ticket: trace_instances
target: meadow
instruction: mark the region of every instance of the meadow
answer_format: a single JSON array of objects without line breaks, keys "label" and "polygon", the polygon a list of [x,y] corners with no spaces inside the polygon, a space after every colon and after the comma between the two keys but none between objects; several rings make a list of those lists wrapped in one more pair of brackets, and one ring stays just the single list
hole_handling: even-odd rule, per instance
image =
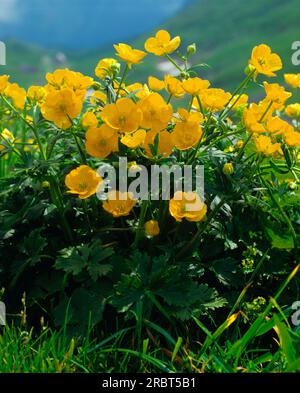
[{"label": "meadow", "polygon": [[[197,373],[295,372],[300,370],[299,335],[299,237],[300,219],[299,188],[300,104],[295,102],[300,86],[300,74],[285,71],[281,57],[266,43],[259,43],[250,50],[239,74],[241,78],[231,92],[202,77],[206,66],[198,61],[199,51],[195,43],[188,43],[164,30],[160,30],[136,47],[123,43],[114,46],[114,56],[100,59],[95,65],[94,76],[65,68],[46,73],[44,84],[23,88],[16,83],[14,75],[0,75],[0,255],[1,300],[7,305],[7,325],[0,330],[0,372],[184,372]],[[142,169],[150,170],[154,165],[168,168],[189,165],[192,169],[192,185],[196,184],[196,166],[204,169],[204,195],[194,189],[186,190],[171,181],[169,201],[161,198],[166,188],[161,182],[158,200],[150,194],[140,196]],[[99,170],[104,165],[119,171],[119,157],[127,157],[125,170],[132,188],[120,189],[121,179],[117,178],[117,186],[107,180]],[[174,72],[159,78],[150,71],[144,84],[133,77],[146,62],[165,61]],[[251,97],[252,91],[259,91],[260,101]]]}]

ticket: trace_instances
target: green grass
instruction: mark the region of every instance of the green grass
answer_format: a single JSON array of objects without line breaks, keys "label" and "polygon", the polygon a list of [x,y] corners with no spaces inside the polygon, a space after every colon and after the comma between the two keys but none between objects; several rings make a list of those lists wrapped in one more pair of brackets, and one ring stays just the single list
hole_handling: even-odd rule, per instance
[{"label": "green grass", "polygon": [[[243,78],[243,71],[246,65],[253,47],[260,43],[265,43],[271,46],[283,59],[285,72],[299,72],[299,67],[293,66],[291,62],[291,43],[299,39],[299,31],[300,9],[298,0],[288,0],[284,2],[280,0],[253,0],[249,2],[242,0],[191,0],[188,6],[164,25],[172,34],[178,34],[182,37],[183,47],[192,42],[197,42],[198,51],[194,63],[200,62],[209,64],[211,68],[203,68],[201,74],[211,80],[215,86],[231,89]],[[2,70],[11,74],[13,79],[27,86],[31,83],[43,83],[43,74],[47,65],[55,69],[55,52],[16,43],[8,43],[8,67],[3,67]],[[68,64],[73,68],[93,76],[94,69],[99,58],[108,55],[113,55],[113,49],[110,47],[68,54]],[[144,64],[137,66],[135,74],[140,81],[145,81],[147,75],[155,73],[153,68],[159,59],[149,55]],[[134,41],[134,45],[142,48],[145,40],[149,34],[147,34]],[[26,65],[36,67],[37,73],[26,73],[21,70]],[[162,76],[158,70],[155,75]]]},{"label": "green grass", "polygon": [[198,372],[227,373],[295,372],[300,371],[300,331],[290,325],[288,319],[292,309],[281,309],[277,301],[299,269],[299,264],[284,281],[275,295],[247,328],[241,312],[235,312],[247,290],[241,293],[235,306],[221,325],[213,330],[209,329],[204,322],[196,317],[184,326],[176,325],[176,330],[186,331],[187,336],[179,335],[175,336],[173,329],[165,328],[145,319],[140,320],[136,314],[136,323],[121,329],[111,335],[104,335],[98,331],[89,331],[80,337],[69,337],[66,327],[56,332],[45,326],[38,332],[25,327],[6,326],[0,330],[0,372],[52,373],[73,372],[183,372],[197,373]]}]

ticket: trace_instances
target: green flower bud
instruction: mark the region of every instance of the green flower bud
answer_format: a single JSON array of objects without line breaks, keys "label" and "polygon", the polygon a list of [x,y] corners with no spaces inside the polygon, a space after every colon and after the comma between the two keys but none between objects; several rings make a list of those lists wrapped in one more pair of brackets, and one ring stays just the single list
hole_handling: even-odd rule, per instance
[{"label": "green flower bud", "polygon": [[187,51],[188,55],[192,55],[196,53],[197,49],[196,44],[194,43],[192,44],[191,44],[187,47]]}]

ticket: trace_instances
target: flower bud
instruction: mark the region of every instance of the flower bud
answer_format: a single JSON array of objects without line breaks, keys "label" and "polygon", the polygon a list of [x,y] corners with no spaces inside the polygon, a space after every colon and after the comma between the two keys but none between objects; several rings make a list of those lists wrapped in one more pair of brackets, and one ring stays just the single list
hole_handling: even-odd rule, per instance
[{"label": "flower bud", "polygon": [[101,88],[101,84],[99,82],[95,82],[95,80],[92,86],[92,88],[96,91],[100,90]]},{"label": "flower bud", "polygon": [[255,69],[255,67],[249,64],[244,70],[244,72],[247,76],[248,75],[254,71]]},{"label": "flower bud", "polygon": [[160,230],[158,222],[154,220],[151,220],[145,223],[145,230],[146,236],[151,237],[157,236],[160,232]]},{"label": "flower bud", "polygon": [[117,62],[117,63],[112,64],[111,67],[110,67],[114,74],[119,74],[120,72],[121,67],[120,63]]},{"label": "flower bud", "polygon": [[229,176],[233,174],[234,172],[234,167],[232,163],[226,163],[223,167],[223,172],[224,174]]},{"label": "flower bud", "polygon": [[196,44],[194,43],[192,44],[191,44],[187,47],[187,51],[188,55],[192,55],[196,53],[197,49]]}]

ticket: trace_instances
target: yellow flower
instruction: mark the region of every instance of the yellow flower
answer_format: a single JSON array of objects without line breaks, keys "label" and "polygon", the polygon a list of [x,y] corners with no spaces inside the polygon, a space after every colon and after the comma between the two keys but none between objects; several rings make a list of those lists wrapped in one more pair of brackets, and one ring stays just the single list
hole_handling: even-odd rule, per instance
[{"label": "yellow flower", "polygon": [[172,76],[168,75],[166,75],[164,79],[165,83],[165,87],[168,92],[174,97],[178,98],[184,96],[185,92],[182,86],[182,82],[176,78]]},{"label": "yellow flower", "polygon": [[158,78],[151,76],[149,76],[148,81],[149,88],[154,91],[159,91],[165,88],[165,82],[158,79]]},{"label": "yellow flower", "polygon": [[295,118],[300,117],[300,104],[298,103],[294,103],[296,104],[291,104],[287,106],[286,105],[285,111],[286,115],[290,117]]},{"label": "yellow flower", "polygon": [[1,75],[0,78],[0,94],[3,94],[9,83],[9,78],[11,78],[7,75]]},{"label": "yellow flower", "polygon": [[185,150],[189,149],[194,146],[197,145],[202,135],[202,130],[199,123],[203,122],[203,117],[201,113],[195,112],[189,112],[185,109],[179,108],[178,112],[180,119],[176,123],[174,130],[172,134],[172,138],[173,142],[177,149],[181,150]]},{"label": "yellow flower", "polygon": [[293,130],[293,127],[287,122],[283,120],[277,116],[276,116],[269,119],[266,126],[266,130],[270,133],[274,135],[278,135],[283,134],[290,131],[291,130]]},{"label": "yellow flower", "polygon": [[284,74],[284,78],[286,83],[290,85],[291,87],[296,88],[300,88],[300,73],[296,74]]},{"label": "yellow flower", "polygon": [[196,77],[192,78],[190,78],[185,80],[182,82],[182,86],[185,92],[193,96],[197,96],[204,90],[208,89],[210,85],[210,83],[208,80],[204,80],[200,78]]},{"label": "yellow flower", "polygon": [[106,94],[100,91],[95,91],[95,92],[91,94],[90,99],[90,103],[93,105],[102,105],[106,104],[107,100],[107,98]]},{"label": "yellow flower", "polygon": [[133,195],[130,193],[125,192],[123,193],[119,191],[110,191],[108,194],[108,199],[104,202],[103,206],[104,210],[111,214],[115,217],[128,216],[135,205],[136,205],[137,201],[133,199]]},{"label": "yellow flower", "polygon": [[280,143],[274,143],[273,145],[271,138],[267,136],[263,135],[258,135],[260,136],[255,136],[253,139],[255,145],[258,151],[262,153],[267,156],[273,155],[276,153],[282,154],[281,146]]},{"label": "yellow flower", "polygon": [[152,130],[147,132],[145,140],[145,149],[146,153],[149,157],[153,157],[153,149],[155,149],[156,141],[156,137],[158,141],[158,142],[156,154],[157,156],[161,156],[165,158],[171,155],[173,148],[172,134],[171,134],[167,131],[163,131],[159,132]]},{"label": "yellow flower", "polygon": [[114,58],[103,58],[105,59],[101,59],[97,65],[95,71],[95,75],[100,79],[105,79],[106,76],[112,77],[114,73],[114,66],[115,68],[118,63]]},{"label": "yellow flower", "polygon": [[170,200],[169,205],[169,209],[170,213],[177,221],[181,222],[183,218],[187,219],[188,221],[197,222],[204,220],[207,212],[207,204],[203,203],[197,193],[193,192],[186,192],[178,191],[174,193],[174,197]]},{"label": "yellow flower", "polygon": [[115,50],[117,51],[117,55],[118,55],[120,59],[126,62],[129,68],[131,68],[133,64],[137,64],[141,62],[147,54],[143,51],[135,49],[134,49],[129,45],[121,43],[118,45],[114,45]]},{"label": "yellow flower", "polygon": [[211,112],[216,112],[222,110],[229,101],[231,97],[231,94],[224,91],[224,90],[216,88],[210,88],[202,91],[200,96],[203,108]]},{"label": "yellow flower", "polygon": [[68,69],[59,69],[52,73],[46,73],[46,80],[48,81],[48,85],[44,88],[50,93],[54,90],[63,90],[67,88],[71,89],[76,95],[81,97],[82,101],[84,99],[87,91],[92,85],[94,82],[92,78],[85,76],[79,72],[72,71]]},{"label": "yellow flower", "polygon": [[271,52],[271,48],[265,44],[261,44],[261,45],[253,47],[251,58],[248,63],[255,68],[257,74],[262,74],[271,77],[276,76],[275,71],[282,70],[282,63],[280,57],[276,54]]},{"label": "yellow flower", "polygon": [[113,128],[121,132],[133,132],[137,130],[141,124],[143,115],[141,110],[139,108],[131,99],[127,98],[123,98],[118,100],[115,104],[110,104],[105,106],[102,111],[101,116],[104,122]]},{"label": "yellow flower", "polygon": [[179,36],[175,36],[172,40],[170,35],[167,31],[163,30],[161,30],[157,32],[155,37],[150,37],[145,43],[145,49],[150,53],[152,53],[158,56],[162,56],[167,54],[171,54],[173,52],[180,46],[181,40]]},{"label": "yellow flower", "polygon": [[102,178],[97,174],[98,173],[86,165],[81,165],[81,166],[73,170],[67,175],[65,179],[65,183],[68,189],[69,189],[68,193],[74,194],[78,194],[80,199],[85,199],[95,194],[99,185],[102,182]]},{"label": "yellow flower", "polygon": [[234,167],[232,163],[228,163],[224,164],[223,168],[223,172],[224,174],[229,176],[233,174],[234,172]]},{"label": "yellow flower", "polygon": [[89,111],[90,112],[86,112],[82,117],[82,125],[84,128],[97,127],[98,123],[98,120],[95,114],[94,113]]},{"label": "yellow flower", "polygon": [[292,126],[284,135],[285,142],[288,146],[295,147],[300,147],[300,132],[295,131]]},{"label": "yellow flower", "polygon": [[150,237],[154,237],[159,235],[160,231],[159,225],[157,221],[153,220],[152,220],[145,222],[145,230],[146,236]]},{"label": "yellow flower", "polygon": [[107,124],[103,124],[98,128],[92,127],[87,130],[86,135],[86,150],[91,156],[103,159],[110,155],[113,152],[118,151],[118,134],[116,130],[111,128]]},{"label": "yellow flower", "polygon": [[121,143],[130,148],[131,149],[135,149],[144,145],[145,140],[146,136],[146,131],[144,130],[139,130],[131,134],[127,134],[121,139]]},{"label": "yellow flower", "polygon": [[0,143],[0,152],[5,149],[5,142],[7,142],[12,145],[15,139],[13,134],[6,128],[1,132]]},{"label": "yellow flower", "polygon": [[243,113],[243,121],[247,131],[255,133],[262,133],[266,131],[264,126],[262,123],[266,121],[272,117],[272,115],[271,111],[266,112],[267,110],[267,105],[265,102],[261,102],[258,104],[252,103],[249,108],[245,108],[244,112]]},{"label": "yellow flower", "polygon": [[142,110],[143,116],[141,126],[146,129],[151,129],[157,131],[163,130],[167,127],[168,123],[171,119],[173,114],[173,110],[171,105],[166,103],[162,97],[157,93],[152,93],[140,100],[138,104],[139,108]]},{"label": "yellow flower", "polygon": [[27,96],[33,103],[37,103],[39,104],[43,102],[47,94],[45,88],[41,86],[32,86],[28,89]]},{"label": "yellow flower", "polygon": [[5,90],[4,94],[12,100],[13,104],[17,109],[22,110],[23,110],[25,105],[26,99],[26,90],[18,86],[18,84],[14,83],[9,83]]},{"label": "yellow flower", "polygon": [[232,100],[232,105],[231,109],[236,110],[240,108],[243,108],[247,106],[248,104],[248,95],[244,94],[239,95],[241,96],[234,96]]},{"label": "yellow flower", "polygon": [[292,96],[293,95],[289,92],[285,91],[284,87],[283,87],[276,83],[270,84],[264,81],[263,85],[266,93],[266,97],[263,101],[267,103],[268,104],[272,102],[272,110],[279,109],[281,109],[286,100]]},{"label": "yellow flower", "polygon": [[60,128],[65,129],[69,128],[72,124],[71,120],[77,117],[81,112],[83,103],[80,97],[76,96],[74,92],[70,88],[66,88],[61,90],[56,90],[52,92],[47,95],[46,99],[41,108],[42,113],[45,119],[54,122],[55,125]]},{"label": "yellow flower", "polygon": [[123,92],[123,94],[127,94],[126,92],[130,93],[134,93],[135,96],[140,99],[143,98],[149,94],[150,94],[148,87],[146,84],[142,85],[141,83],[134,83],[125,87],[126,91],[122,90],[121,92],[121,96]]}]

